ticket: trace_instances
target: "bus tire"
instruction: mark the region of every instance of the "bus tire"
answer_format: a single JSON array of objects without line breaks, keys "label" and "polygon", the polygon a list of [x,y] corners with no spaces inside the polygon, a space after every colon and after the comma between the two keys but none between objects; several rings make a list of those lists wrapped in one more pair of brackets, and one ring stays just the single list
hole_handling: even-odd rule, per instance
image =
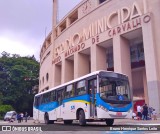
[{"label": "bus tire", "polygon": [[64,120],[64,124],[68,125],[66,124],[72,124],[73,120]]},{"label": "bus tire", "polygon": [[49,124],[49,118],[48,113],[45,113],[44,118],[45,124]]},{"label": "bus tire", "polygon": [[81,126],[85,126],[86,124],[85,114],[83,110],[80,110],[79,115],[79,125]]},{"label": "bus tire", "polygon": [[112,126],[114,122],[114,119],[106,119],[106,122],[107,126]]},{"label": "bus tire", "polygon": [[49,116],[48,113],[45,113],[44,118],[45,124],[53,124],[54,122],[54,120],[49,120]]}]

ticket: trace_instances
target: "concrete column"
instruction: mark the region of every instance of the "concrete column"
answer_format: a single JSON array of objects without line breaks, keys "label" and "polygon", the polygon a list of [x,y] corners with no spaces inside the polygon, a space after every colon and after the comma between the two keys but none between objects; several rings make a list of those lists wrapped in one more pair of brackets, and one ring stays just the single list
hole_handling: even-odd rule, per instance
[{"label": "concrete column", "polygon": [[61,84],[61,79],[62,69],[61,65],[54,65],[55,67],[54,66],[53,77],[53,81],[54,79],[53,83],[53,87],[57,86]]},{"label": "concrete column", "polygon": [[76,53],[74,57],[74,62],[75,60],[74,65],[74,78],[76,78],[80,77],[89,73],[89,56],[81,53]]},{"label": "concrete column", "polygon": [[62,55],[61,59],[62,57],[62,68],[61,72],[62,70],[61,77],[62,75],[61,80],[61,84],[65,83],[65,74],[66,68],[65,59]]},{"label": "concrete column", "polygon": [[125,74],[128,76],[131,88],[132,90],[132,80],[131,67],[130,54],[130,50],[129,41],[126,39],[118,35],[116,36],[114,36],[113,41],[113,49],[114,65],[114,71],[117,72]]},{"label": "concrete column", "polygon": [[61,29],[58,25],[57,30],[57,35],[60,35],[61,31]]},{"label": "concrete column", "polygon": [[55,70],[55,66],[56,65],[52,64],[52,68],[51,69],[52,71],[51,76],[51,80],[50,78],[51,82],[51,87],[54,87],[55,85],[55,76],[54,78]]},{"label": "concrete column", "polygon": [[77,61],[78,57],[78,52],[74,54],[74,79],[78,78],[78,59]]},{"label": "concrete column", "polygon": [[66,28],[68,28],[69,27],[71,23],[69,18],[67,18],[66,21]]},{"label": "concrete column", "polygon": [[74,68],[73,61],[65,59],[64,55],[63,57],[62,55],[62,71],[61,84],[62,84],[69,81],[74,79],[73,77],[74,69],[73,71]]},{"label": "concrete column", "polygon": [[106,49],[97,45],[96,48],[96,70],[106,70],[107,69],[106,58]]},{"label": "concrete column", "polygon": [[[91,48],[91,53],[92,51],[91,56],[91,72],[93,72],[99,70],[106,70],[107,69],[106,60],[106,49],[102,47],[97,45],[93,45]],[[96,53],[93,53],[94,52]]]},{"label": "concrete column", "polygon": [[[91,72],[92,72],[96,71],[97,67],[96,69],[96,45],[92,45],[91,48]],[[93,52],[94,52],[94,53],[93,54]]]},{"label": "concrete column", "polygon": [[143,23],[142,31],[143,33],[144,51],[145,55],[145,62],[146,70],[147,82],[148,90],[149,106],[151,106],[156,109],[157,112],[160,112],[160,100],[159,95],[160,83],[158,79],[158,72],[157,57],[155,55],[155,46],[154,34],[152,26],[152,22],[151,21],[147,23]]},{"label": "concrete column", "polygon": [[145,68],[143,71],[143,80],[144,94],[145,101],[149,106],[148,94],[147,81]]},{"label": "concrete column", "polygon": [[[64,82],[66,82],[70,81],[74,79],[74,62],[71,60],[65,60],[65,64],[64,62],[65,66],[64,78]],[[63,76],[62,75],[62,77],[63,77]]]}]

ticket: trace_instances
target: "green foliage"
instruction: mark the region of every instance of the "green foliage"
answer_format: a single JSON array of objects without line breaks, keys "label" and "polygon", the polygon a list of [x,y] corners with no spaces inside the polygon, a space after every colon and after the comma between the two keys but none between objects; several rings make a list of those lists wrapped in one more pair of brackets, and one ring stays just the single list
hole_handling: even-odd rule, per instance
[{"label": "green foliage", "polygon": [[29,57],[20,57],[19,55],[15,54],[11,57],[10,58],[10,54],[6,52],[2,52],[2,57],[0,57],[0,104],[4,104],[13,106],[14,109],[18,112],[23,112],[27,111],[28,113],[32,114],[33,104],[33,99],[35,92],[32,90],[34,86],[38,85],[39,79],[38,81],[39,71],[39,64],[34,57],[35,56]]},{"label": "green foliage", "polygon": [[0,105],[0,119],[4,119],[3,118],[6,112],[11,111],[13,111],[14,110],[12,106],[10,105]]}]

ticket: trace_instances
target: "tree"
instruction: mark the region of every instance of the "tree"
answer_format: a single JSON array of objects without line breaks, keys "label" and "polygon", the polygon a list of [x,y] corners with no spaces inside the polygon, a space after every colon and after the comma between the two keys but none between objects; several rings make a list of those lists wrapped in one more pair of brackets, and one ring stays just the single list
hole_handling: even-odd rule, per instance
[{"label": "tree", "polygon": [[26,111],[32,115],[33,103],[33,99],[36,92],[35,91],[33,92],[32,88],[38,85],[39,79],[38,81],[39,71],[39,64],[34,57],[35,56],[29,57],[30,56],[24,57],[20,57],[19,55],[15,54],[13,54],[11,58],[9,55],[11,55],[6,52],[3,52],[2,57],[0,57],[0,96],[2,96],[1,100],[0,98],[0,103],[13,106],[14,109],[18,112],[24,112]]},{"label": "tree", "polygon": [[5,113],[9,111],[14,110],[12,106],[10,105],[0,105],[0,119],[2,119],[4,117]]},{"label": "tree", "polygon": [[2,54],[2,57],[9,57],[10,55],[11,54],[4,51],[0,54]]}]

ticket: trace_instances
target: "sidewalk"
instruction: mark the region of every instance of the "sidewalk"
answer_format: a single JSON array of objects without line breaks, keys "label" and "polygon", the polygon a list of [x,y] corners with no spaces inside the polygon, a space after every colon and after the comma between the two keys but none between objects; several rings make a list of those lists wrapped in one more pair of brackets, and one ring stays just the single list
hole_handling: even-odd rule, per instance
[{"label": "sidewalk", "polygon": [[160,125],[160,118],[156,119],[158,120],[141,120],[127,119],[115,119],[115,120],[114,124],[123,125],[123,124],[128,125]]}]

